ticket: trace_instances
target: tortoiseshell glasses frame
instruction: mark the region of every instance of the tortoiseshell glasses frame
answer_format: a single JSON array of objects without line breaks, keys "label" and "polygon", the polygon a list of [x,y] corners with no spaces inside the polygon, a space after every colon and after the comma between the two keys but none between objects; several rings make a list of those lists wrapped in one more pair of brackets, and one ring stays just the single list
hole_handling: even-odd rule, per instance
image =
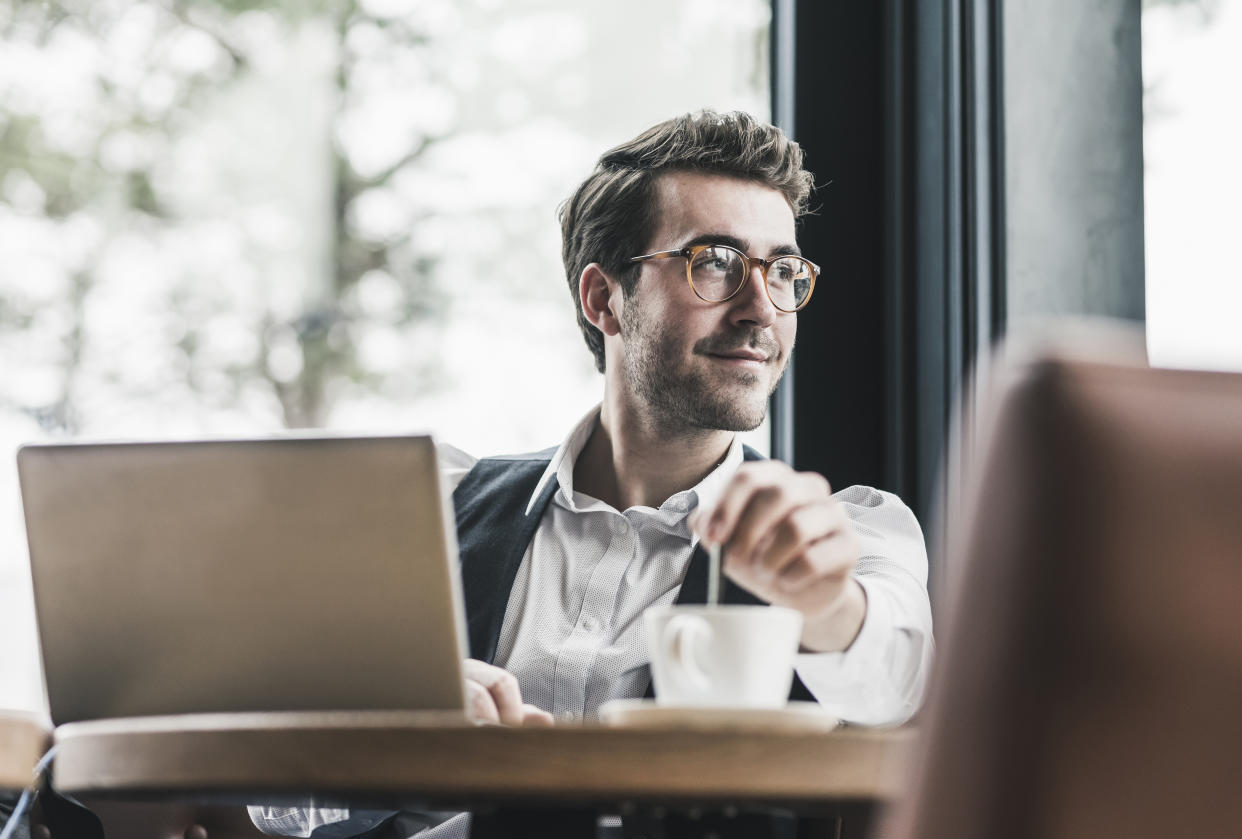
[{"label": "tortoiseshell glasses frame", "polygon": [[[811,298],[820,269],[816,264],[800,256],[789,254],[775,256],[769,259],[750,256],[729,245],[707,243],[631,257],[628,262],[635,263],[650,260],[683,257],[686,261],[686,278],[695,295],[706,302],[715,303],[725,302],[736,296],[746,285],[754,267],[759,267],[763,276],[765,291],[775,308],[782,312],[791,313],[804,308]],[[777,277],[777,292],[773,294],[773,283],[769,278],[770,269],[775,266],[790,276]],[[740,268],[740,277],[731,275]],[[700,279],[696,284],[695,273]]]}]

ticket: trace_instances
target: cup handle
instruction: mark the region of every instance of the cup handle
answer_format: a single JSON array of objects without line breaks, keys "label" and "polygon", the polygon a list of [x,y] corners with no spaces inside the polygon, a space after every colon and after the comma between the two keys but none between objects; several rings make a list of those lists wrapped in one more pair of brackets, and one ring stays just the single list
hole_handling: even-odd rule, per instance
[{"label": "cup handle", "polygon": [[710,624],[697,615],[676,615],[666,624],[662,633],[662,644],[670,659],[697,689],[705,691],[709,689],[711,684],[709,678],[700,664],[699,650],[711,641],[713,633]]}]

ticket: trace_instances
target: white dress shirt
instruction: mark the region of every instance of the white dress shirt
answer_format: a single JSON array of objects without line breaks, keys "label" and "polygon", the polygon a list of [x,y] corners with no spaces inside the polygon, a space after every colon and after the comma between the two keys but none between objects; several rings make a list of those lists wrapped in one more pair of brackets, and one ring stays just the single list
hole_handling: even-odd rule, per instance
[{"label": "white dress shirt", "polygon": [[[573,489],[574,463],[598,422],[598,406],[582,419],[559,446],[529,500],[528,511],[552,479],[558,486],[524,555],[507,604],[494,663],[517,676],[523,700],[551,712],[560,723],[592,718],[606,700],[643,697],[650,680],[641,614],[648,608],[674,602],[697,542],[686,522],[691,511],[712,506],[743,461],[742,445],[736,437],[723,461],[696,486],[673,495],[657,509],[637,505],[622,511]],[[845,507],[863,549],[854,574],[866,594],[867,608],[859,635],[843,652],[798,654],[797,673],[817,701],[847,722],[888,725],[904,721],[916,710],[926,683],[932,650],[931,615],[926,587],[927,559],[922,533],[912,512],[893,494],[855,485],[833,496]],[[266,832],[305,836],[319,824],[357,822],[356,833],[366,829],[369,818],[343,810],[253,807],[251,817]],[[442,445],[438,452],[447,483],[454,488],[477,461],[459,450]],[[466,836],[468,821],[463,813],[421,835],[427,839]]]}]

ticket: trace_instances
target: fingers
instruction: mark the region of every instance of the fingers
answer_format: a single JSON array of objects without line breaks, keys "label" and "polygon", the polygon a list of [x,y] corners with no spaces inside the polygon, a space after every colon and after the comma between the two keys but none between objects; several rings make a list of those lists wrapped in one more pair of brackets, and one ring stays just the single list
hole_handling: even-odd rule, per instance
[{"label": "fingers", "polygon": [[721,543],[725,545],[724,570],[739,584],[769,602],[794,608],[808,617],[829,613],[847,589],[860,549],[845,507],[833,498],[827,481],[815,473],[798,473],[778,461],[742,465],[712,510],[699,511],[691,525],[707,544]]},{"label": "fingers", "polygon": [[831,609],[851,579],[857,553],[849,533],[838,531],[794,556],[769,583],[774,600],[780,600],[810,617]]},{"label": "fingers", "polygon": [[776,522],[785,517],[791,509],[830,497],[830,488],[823,476],[808,472],[798,473],[779,461],[766,461],[758,463],[748,463],[740,467],[712,510],[696,519],[694,527],[708,544],[726,544],[729,551],[748,562],[758,542]]},{"label": "fingers", "polygon": [[[822,545],[826,540],[843,539],[852,541],[852,533],[843,507],[829,498],[820,502],[799,507],[789,511],[785,517],[775,523],[761,541],[758,550],[751,556],[751,563],[761,578],[798,579],[799,569],[829,570],[825,563],[836,556],[836,545]],[[802,563],[796,563],[800,559],[809,560]]]},{"label": "fingers", "polygon": [[738,584],[754,593],[767,602],[794,608],[808,617],[816,616],[830,609],[852,576],[857,553],[848,534],[838,531],[810,545],[803,545],[782,557],[780,567],[773,571],[761,564],[750,566],[733,565],[726,559],[725,570]]},{"label": "fingers", "polygon": [[530,707],[522,702],[520,688],[516,677],[504,669],[473,659],[466,659],[463,666],[466,683],[468,716],[477,721],[517,726],[523,725]]},{"label": "fingers", "polygon": [[527,704],[523,704],[523,726],[542,727],[549,727],[554,725],[554,721],[551,714],[533,705]]},{"label": "fingers", "polygon": [[466,694],[466,709],[469,719],[478,723],[500,724],[500,718],[498,710],[488,690],[478,683],[469,679],[465,681]]}]

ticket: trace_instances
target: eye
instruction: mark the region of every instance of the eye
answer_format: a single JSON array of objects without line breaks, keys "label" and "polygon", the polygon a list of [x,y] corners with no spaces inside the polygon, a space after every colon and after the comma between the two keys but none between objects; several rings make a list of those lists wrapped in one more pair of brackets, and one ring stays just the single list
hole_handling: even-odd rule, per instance
[{"label": "eye", "polygon": [[724,248],[710,247],[697,254],[693,262],[693,268],[697,271],[703,271],[725,273],[729,273],[737,259],[736,255]]},{"label": "eye", "polygon": [[806,267],[802,260],[791,257],[777,259],[771,266],[768,273],[768,282],[786,284],[793,282],[806,275],[807,271]]}]

